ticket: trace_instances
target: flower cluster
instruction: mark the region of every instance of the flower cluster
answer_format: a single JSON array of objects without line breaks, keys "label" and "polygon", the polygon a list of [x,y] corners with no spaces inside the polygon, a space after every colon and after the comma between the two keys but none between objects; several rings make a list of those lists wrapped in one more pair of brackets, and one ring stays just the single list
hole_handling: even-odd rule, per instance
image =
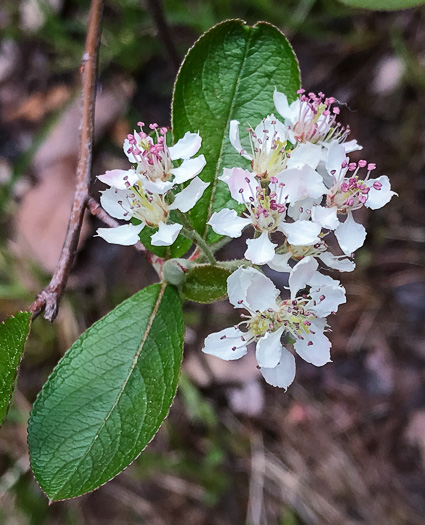
[{"label": "flower cluster", "polygon": [[[219,179],[235,202],[236,209],[224,208],[212,214],[207,223],[220,236],[239,238],[245,229],[254,233],[247,238],[244,259],[236,263],[237,268],[226,281],[230,303],[237,309],[245,309],[240,324],[207,336],[203,351],[226,360],[238,359],[247,353],[249,344],[256,343],[256,356],[259,368],[266,381],[275,386],[287,388],[295,377],[295,357],[288,347],[306,361],[320,367],[330,361],[327,317],[346,301],[345,290],[338,281],[320,272],[322,268],[347,272],[355,269],[354,252],[364,244],[366,229],[354,219],[353,213],[360,208],[380,209],[395,195],[386,176],[371,177],[377,166],[364,160],[352,162],[347,154],[362,149],[355,140],[349,140],[350,129],[337,122],[340,111],[334,98],[301,90],[292,104],[282,92],[274,91],[274,105],[281,119],[269,114],[254,128],[247,128],[247,137],[240,137],[239,121],[230,121],[229,141],[241,156],[250,162],[250,167],[225,167]],[[151,123],[149,135],[143,131],[144,123],[139,123],[140,130],[129,135],[124,143],[124,151],[131,165],[130,169],[108,171],[98,178],[110,187],[102,193],[101,204],[109,214],[128,223],[111,229],[101,228],[96,233],[109,242],[125,245],[135,244],[145,226],[153,229],[150,240],[152,246],[170,246],[181,232],[199,245],[190,258],[191,266],[201,254],[212,264],[218,264],[209,246],[190,226],[190,220],[183,215],[195,206],[208,185],[198,177],[207,162],[203,154],[196,156],[203,142],[198,133],[187,132],[174,146],[167,145],[167,129]],[[282,300],[272,281],[258,269],[265,264],[274,271],[289,273],[289,297]],[[188,269],[179,263],[178,267],[183,268],[178,283]]]},{"label": "flower cluster", "polygon": [[349,258],[363,245],[366,235],[365,228],[354,220],[352,212],[364,206],[377,210],[388,202],[394,193],[386,176],[371,180],[370,175],[376,166],[363,160],[357,163],[351,162],[346,153],[361,149],[355,140],[346,142],[350,130],[343,127],[335,120],[340,110],[332,106],[336,100],[312,93],[307,96],[301,89],[298,99],[289,105],[285,95],[276,91],[274,95],[275,107],[284,119],[284,124],[273,115],[268,116],[254,129],[248,128],[251,153],[242,147],[239,135],[239,121],[230,121],[230,142],[241,155],[251,161],[251,170],[238,168],[226,169],[220,178],[228,187],[233,198],[245,208],[240,218],[235,210],[223,209],[211,216],[209,224],[216,233],[235,238],[240,236],[246,227],[253,226],[255,234],[253,239],[248,239],[245,257],[254,264],[266,264],[278,271],[290,271],[289,260],[299,260],[308,255],[319,258],[327,266],[343,271],[354,270],[354,265],[349,259],[332,255],[324,239],[333,231],[343,253]]},{"label": "flower cluster", "polygon": [[[285,388],[292,383],[295,373],[294,355],[281,344],[284,338],[306,362],[321,366],[330,361],[331,344],[325,333],[328,329],[326,318],[345,302],[345,291],[339,282],[319,272],[319,262],[327,268],[342,271],[352,271],[355,267],[353,260],[354,252],[363,245],[366,235],[365,227],[354,220],[353,212],[364,206],[374,210],[387,204],[394,194],[387,176],[370,178],[376,166],[363,160],[352,162],[346,154],[362,149],[355,140],[347,141],[350,131],[336,120],[340,112],[333,99],[300,90],[297,99],[290,104],[285,94],[274,91],[274,104],[283,121],[270,114],[254,129],[247,128],[249,145],[242,147],[238,121],[231,121],[229,139],[234,148],[251,163],[250,169],[226,168],[220,179],[228,188],[232,197],[244,209],[240,215],[233,209],[223,209],[213,214],[208,223],[216,233],[233,238],[240,237],[245,228],[252,228],[254,235],[246,240],[245,260],[254,265],[267,265],[275,271],[289,272],[290,299],[278,299],[279,293],[270,279],[253,267],[241,267],[229,277],[227,282],[229,299],[235,308],[243,308],[249,313],[241,315],[244,320],[236,326],[207,336],[203,352],[228,360],[238,359],[246,353],[248,344],[256,342],[256,358],[261,372],[268,383]],[[334,254],[329,247],[333,233],[342,254]]]},{"label": "flower cluster", "polygon": [[[330,353],[331,343],[324,333],[327,329],[326,316],[337,311],[339,305],[345,302],[345,291],[338,281],[317,272],[317,263],[311,256],[307,256],[297,266],[290,276],[289,280],[290,298],[284,300],[278,299],[279,292],[269,278],[254,268],[239,268],[228,279],[228,298],[235,308],[243,308],[249,312],[242,315],[244,320],[238,325],[207,336],[203,352],[228,360],[238,359],[247,353],[247,345],[257,341],[256,352],[257,362],[266,381],[274,386],[286,388],[292,383],[295,375],[295,358],[281,343],[282,336],[286,334],[292,339],[296,353],[306,361],[320,367],[330,361]],[[301,292],[308,287],[308,293]]]},{"label": "flower cluster", "polygon": [[[139,122],[140,131],[129,134],[124,142],[124,151],[133,166],[127,170],[115,169],[98,176],[99,180],[111,187],[101,194],[101,205],[112,217],[132,222],[115,228],[99,228],[96,233],[108,242],[123,245],[133,245],[139,241],[139,234],[146,225],[157,230],[150,239],[153,246],[168,246],[174,243],[183,226],[171,220],[170,213],[174,209],[184,213],[192,209],[210,183],[203,182],[198,176],[206,164],[204,155],[192,158],[200,149],[202,140],[199,134],[189,132],[173,146],[167,146],[166,140],[167,128],[159,128],[157,124],[151,124],[152,135],[148,135],[143,131],[144,123]],[[189,185],[183,189],[178,185],[191,181]],[[183,160],[179,166],[175,166],[175,161]]]}]

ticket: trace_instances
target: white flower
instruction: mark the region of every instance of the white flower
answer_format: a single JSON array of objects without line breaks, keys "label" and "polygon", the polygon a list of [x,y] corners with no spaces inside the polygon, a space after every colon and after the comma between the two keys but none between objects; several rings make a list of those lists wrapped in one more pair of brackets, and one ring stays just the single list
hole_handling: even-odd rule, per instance
[{"label": "white flower", "polygon": [[[376,179],[370,179],[370,173],[376,168],[375,164],[368,163],[363,159],[356,163],[350,163],[342,145],[335,143],[330,145],[327,157],[326,166],[330,183],[327,191],[326,206],[317,206],[311,208],[311,216],[313,221],[330,230],[335,230],[335,234],[342,249],[346,255],[350,255],[356,250],[363,245],[366,235],[366,231],[364,227],[353,220],[352,212],[364,206],[375,210],[387,204],[396,193],[392,191],[388,177],[382,176]],[[367,173],[365,179],[360,179],[358,173],[361,168],[367,168]],[[347,215],[345,222],[339,222],[339,216]]]},{"label": "white flower", "polygon": [[[165,142],[166,128],[157,129],[157,125],[150,125],[156,132],[157,142],[142,132],[127,139],[125,147],[130,160],[137,163],[137,168],[128,170],[110,170],[97,178],[111,187],[100,194],[102,207],[113,217],[127,221],[137,219],[141,224],[130,224],[112,228],[99,228],[96,234],[108,242],[123,245],[130,245],[138,242],[140,233],[145,226],[159,229],[152,235],[151,244],[158,246],[167,246],[173,244],[182,229],[182,225],[168,222],[170,211],[179,210],[184,213],[191,209],[201,197],[209,183],[203,182],[197,175],[206,163],[202,155],[193,160],[188,158],[198,151],[201,144],[200,135],[187,133],[176,145],[168,148]],[[175,195],[173,200],[170,190],[175,189],[176,185],[190,180],[189,185]],[[180,167],[172,168],[172,162],[175,158],[184,160]]]},{"label": "white flower", "polygon": [[299,96],[295,101],[290,104],[285,94],[275,90],[274,95],[274,101],[276,109],[283,118],[288,129],[287,137],[292,144],[311,142],[327,148],[330,143],[343,143],[347,153],[357,150],[362,149],[355,140],[345,142],[350,132],[349,126],[345,128],[336,120],[340,112],[338,107],[333,106],[336,100],[332,97],[327,97],[322,93],[317,94],[311,93],[305,94],[304,88],[298,91]]},{"label": "white flower", "polygon": [[[239,168],[231,169],[224,169],[224,173],[220,180],[226,182],[229,187],[232,197],[240,204],[245,204],[247,217],[238,217],[234,210],[224,209],[212,215],[208,222],[216,233],[234,238],[239,237],[246,226],[252,225],[260,236],[247,241],[248,248],[244,255],[255,264],[265,264],[274,257],[274,249],[277,245],[271,242],[269,234],[277,230],[283,220],[286,209],[284,204],[285,198],[283,194],[274,192],[267,195],[266,190],[262,188],[260,183],[250,171]],[[276,183],[270,183],[274,190]]]},{"label": "white flower", "polygon": [[261,179],[267,181],[281,173],[286,169],[291,168],[302,168],[305,164],[314,170],[318,165],[322,156],[321,147],[310,143],[292,145],[287,143],[288,128],[281,123],[274,115],[268,115],[253,131],[252,127],[247,129],[250,141],[250,153],[242,147],[239,135],[239,121],[233,119],[230,123],[229,139],[234,148],[245,158],[251,161],[251,167],[253,172]]},{"label": "white flower", "polygon": [[252,170],[260,177],[266,180],[283,170],[286,166],[287,161],[286,157],[287,129],[274,115],[268,115],[253,131],[252,127],[247,130],[249,134],[251,148],[251,152],[247,152],[241,145],[239,134],[239,121],[233,119],[230,123],[229,138],[232,145],[243,157],[251,161]]},{"label": "white flower", "polygon": [[[113,217],[129,221],[134,218],[142,222],[137,225],[131,224],[114,228],[99,228],[96,233],[108,242],[117,244],[128,245],[135,244],[139,239],[139,234],[145,225],[159,229],[151,238],[152,245],[165,246],[173,244],[182,228],[181,224],[168,224],[169,212],[174,209],[186,212],[193,207],[202,195],[209,183],[204,182],[196,176],[190,184],[176,195],[174,202],[168,204],[167,195],[152,193],[145,188],[141,179],[134,182],[134,171],[129,170],[130,174],[125,176],[117,183],[115,173],[108,172],[100,178],[103,182],[108,183],[108,173],[111,174],[111,181],[118,185],[105,190],[101,196],[101,206]],[[126,185],[126,189],[119,189]]]},{"label": "white flower", "polygon": [[256,264],[266,264],[273,259],[277,245],[271,241],[270,235],[278,231],[285,234],[288,238],[288,242],[295,245],[313,245],[319,242],[320,225],[307,220],[290,223],[285,223],[286,203],[310,196],[317,197],[321,192],[326,191],[321,178],[313,169],[305,165],[300,169],[292,167],[292,177],[297,182],[293,183],[291,177],[285,177],[286,170],[281,174],[271,178],[269,183],[263,182],[264,188],[257,178],[250,172],[241,168],[225,169],[220,179],[228,185],[232,197],[240,204],[244,204],[246,208],[243,217],[238,217],[234,210],[224,209],[213,214],[208,222],[216,233],[234,238],[239,237],[245,227],[252,225],[257,233],[256,238],[247,240],[248,249],[245,253],[246,258]]},{"label": "white flower", "polygon": [[[177,184],[181,184],[192,179],[200,173],[206,164],[204,155],[192,158],[200,149],[202,140],[198,133],[187,132],[174,146],[167,146],[166,141],[167,127],[159,128],[157,124],[150,124],[150,129],[154,132],[156,140],[143,131],[144,123],[139,122],[140,132],[135,130],[133,134],[129,134],[124,142],[124,150],[130,162],[136,164],[137,173],[148,191],[156,193],[164,193],[170,190]],[[173,161],[183,160],[182,165],[173,168]]]},{"label": "white flower", "polygon": [[[253,342],[257,342],[256,357],[262,373],[266,381],[274,386],[278,386],[286,389],[293,381],[295,374],[295,358],[281,343],[282,335],[287,334],[295,341],[294,349],[304,360],[319,367],[330,361],[330,352],[331,344],[324,332],[326,328],[326,316],[336,311],[339,305],[345,302],[345,291],[337,281],[317,273],[317,262],[311,257],[305,257],[290,274],[289,283],[291,298],[284,300],[278,298],[279,292],[270,279],[254,268],[240,268],[227,279],[229,300],[235,308],[243,308],[249,312],[241,316],[245,319],[238,325],[210,335],[206,338],[203,352],[227,360],[238,359],[247,353],[247,346]],[[308,287],[309,291],[300,296],[297,292]]]}]

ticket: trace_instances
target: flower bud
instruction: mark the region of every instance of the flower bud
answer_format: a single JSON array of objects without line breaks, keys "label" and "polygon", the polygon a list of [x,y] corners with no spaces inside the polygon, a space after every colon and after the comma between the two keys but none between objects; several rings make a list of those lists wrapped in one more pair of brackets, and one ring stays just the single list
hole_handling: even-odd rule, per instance
[{"label": "flower bud", "polygon": [[170,284],[177,286],[181,286],[185,281],[187,272],[193,267],[193,263],[185,259],[172,259],[165,262],[162,269],[162,276],[164,281]]}]

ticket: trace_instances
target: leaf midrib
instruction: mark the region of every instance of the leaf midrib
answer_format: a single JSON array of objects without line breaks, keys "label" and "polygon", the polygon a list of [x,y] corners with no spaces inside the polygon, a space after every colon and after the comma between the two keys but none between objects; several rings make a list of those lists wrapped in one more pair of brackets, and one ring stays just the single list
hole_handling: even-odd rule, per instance
[{"label": "leaf midrib", "polygon": [[122,387],[118,393],[115,401],[105,417],[99,429],[96,433],[83,457],[78,462],[72,472],[61,486],[52,497],[49,494],[49,501],[58,501],[54,499],[57,494],[58,495],[77,471],[82,463],[91,451],[96,441],[119,402],[129,381],[132,374],[136,367],[140,355],[148,337],[166,289],[167,283],[162,283],[153,309],[150,316],[140,344],[135,354],[130,368]]},{"label": "leaf midrib", "polygon": [[[218,176],[221,169],[223,152],[226,139],[226,132],[228,128],[235,105],[236,97],[241,79],[241,74],[243,70],[250,45],[254,28],[248,28],[250,29],[248,38],[245,43],[244,51],[239,70],[233,87],[231,103],[226,122],[225,128],[221,142],[219,154],[217,158],[217,165],[212,183],[213,184],[211,192],[211,196],[207,214],[207,222],[209,219],[213,209],[215,196],[218,183]],[[208,232],[208,226],[206,225],[203,236],[206,240]]]}]

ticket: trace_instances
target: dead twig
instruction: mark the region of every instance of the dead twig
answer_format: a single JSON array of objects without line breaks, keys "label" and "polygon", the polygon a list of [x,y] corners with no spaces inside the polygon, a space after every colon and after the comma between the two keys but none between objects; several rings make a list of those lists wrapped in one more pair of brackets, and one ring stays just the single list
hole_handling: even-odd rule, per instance
[{"label": "dead twig", "polygon": [[75,255],[78,243],[85,210],[89,197],[89,189],[91,181],[92,159],[92,150],[94,131],[94,119],[98,54],[101,32],[101,23],[103,8],[103,0],[92,0],[90,11],[85,49],[83,56],[80,70],[82,78],[82,104],[79,160],[77,170],[77,182],[74,199],[63,248],[55,271],[48,286],[41,292],[29,309],[35,318],[44,310],[44,317],[52,322],[56,317],[61,296],[65,288]]}]

